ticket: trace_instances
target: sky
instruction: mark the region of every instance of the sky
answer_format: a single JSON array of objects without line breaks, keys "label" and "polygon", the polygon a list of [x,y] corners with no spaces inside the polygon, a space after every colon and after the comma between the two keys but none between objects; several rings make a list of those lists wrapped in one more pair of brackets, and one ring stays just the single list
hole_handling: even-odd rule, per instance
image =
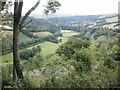
[{"label": "sky", "polygon": [[[92,15],[105,14],[118,13],[118,3],[120,0],[59,0],[59,1],[61,4],[60,10],[58,10],[56,14],[69,15]],[[24,14],[38,1],[36,0],[23,0],[24,2],[23,10],[23,14]],[[41,0],[40,4],[35,11],[34,11],[31,13],[35,15],[40,14],[44,13],[42,12],[44,8],[43,6],[46,5],[46,4],[48,0]]]}]

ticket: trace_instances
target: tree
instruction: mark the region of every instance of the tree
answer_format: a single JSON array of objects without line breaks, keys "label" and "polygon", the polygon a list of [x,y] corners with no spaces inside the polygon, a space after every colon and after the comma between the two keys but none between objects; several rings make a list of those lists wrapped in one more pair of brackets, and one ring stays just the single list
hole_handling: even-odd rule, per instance
[{"label": "tree", "polygon": [[6,0],[3,1],[5,2],[0,1],[0,12],[3,10],[6,3]]},{"label": "tree", "polygon": [[[32,11],[34,11],[40,3],[40,0],[38,0],[36,4],[27,12],[23,18],[21,17],[22,15],[23,1],[24,0],[15,0],[14,5],[14,19],[13,34],[13,80],[17,79],[16,78],[16,73],[17,75],[17,76],[19,79],[23,79],[24,78],[21,67],[20,68],[20,63],[18,51],[18,46],[19,48],[18,43],[18,39],[20,31],[24,28],[22,27],[25,27],[29,22],[30,24],[31,20],[26,23],[25,22],[27,18],[28,18]],[[55,13],[58,8],[60,5],[60,3],[54,0],[50,0],[48,3],[48,5],[47,5],[44,13],[47,14],[49,13],[50,10],[52,13]]]},{"label": "tree", "polygon": [[56,51],[56,53],[60,56],[64,55],[64,56],[68,58],[66,59],[70,59],[72,56],[76,51],[77,50],[82,48],[83,47],[88,48],[90,44],[90,43],[88,40],[84,40],[76,38],[71,38],[69,39],[68,40],[68,41],[61,45]]},{"label": "tree", "polygon": [[7,2],[6,3],[4,6],[4,10],[3,8],[1,15],[2,15],[2,25],[10,25],[12,20],[12,12],[10,12],[10,10],[13,4],[12,1],[9,1]]},{"label": "tree", "polygon": [[21,1],[21,2],[17,0],[15,0],[14,5],[14,18],[13,33],[13,80],[17,79],[16,78],[16,73],[19,79],[23,79],[23,75],[22,70],[20,66],[20,63],[18,53],[18,44],[19,30],[19,25],[22,13],[22,10],[23,4],[22,0]]}]

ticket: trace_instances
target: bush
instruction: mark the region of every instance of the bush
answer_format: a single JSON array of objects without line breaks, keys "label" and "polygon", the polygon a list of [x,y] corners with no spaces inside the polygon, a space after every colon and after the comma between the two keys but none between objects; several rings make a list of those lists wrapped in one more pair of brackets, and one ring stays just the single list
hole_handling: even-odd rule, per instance
[{"label": "bush", "polygon": [[25,49],[19,52],[20,58],[20,59],[24,60],[28,60],[29,58],[34,57],[36,53],[40,53],[41,49],[41,47],[39,46],[35,47],[31,48],[33,49]]}]

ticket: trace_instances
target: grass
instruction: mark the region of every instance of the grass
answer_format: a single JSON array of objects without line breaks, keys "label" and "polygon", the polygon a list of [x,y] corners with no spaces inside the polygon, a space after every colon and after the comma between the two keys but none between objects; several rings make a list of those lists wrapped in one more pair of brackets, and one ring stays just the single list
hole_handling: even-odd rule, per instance
[{"label": "grass", "polygon": [[30,49],[39,45],[40,45],[42,49],[41,54],[44,58],[46,55],[54,54],[56,50],[59,46],[60,44],[66,42],[68,38],[74,35],[78,34],[80,33],[76,32],[72,31],[72,32],[69,30],[61,30],[62,35],[63,33],[63,38],[61,43],[59,44],[54,43],[50,42],[44,42],[39,44],[32,47],[27,48]]},{"label": "grass", "polygon": [[[42,52],[41,50],[41,54],[44,58],[46,55],[54,54],[56,50],[59,46],[61,44],[67,41],[69,37],[71,37],[72,36],[80,33],[76,32],[72,31],[72,32],[69,30],[61,30],[62,34],[63,34],[63,38],[61,43],[57,44],[57,43],[48,42],[44,42],[36,45],[34,46],[29,47],[26,49],[32,49],[34,47],[39,46],[37,45],[41,46]],[[11,62],[13,61],[12,56],[13,58],[12,53],[8,53],[8,54],[2,56],[2,63]],[[27,39],[27,37],[23,35],[22,34],[23,37],[22,38],[25,42]]]},{"label": "grass", "polygon": [[8,35],[13,35],[12,32],[13,31],[5,31],[3,30],[1,31],[2,37],[6,37]]},{"label": "grass", "polygon": [[70,37],[74,35],[78,34],[78,32],[67,30],[61,30],[61,32],[63,35],[63,37]]},{"label": "grass", "polygon": [[62,43],[66,42],[67,41],[69,37],[79,34],[78,32],[67,30],[61,30],[61,32],[63,36]]},{"label": "grass", "polygon": [[56,49],[57,49],[59,44],[54,43],[50,42],[45,42],[41,43],[31,47],[26,48],[28,49],[32,49],[34,47],[39,46],[37,45],[41,46],[41,50],[42,48],[41,53],[41,54],[44,58],[46,55],[54,54]]},{"label": "grass", "polygon": [[42,37],[50,35],[52,35],[52,33],[48,32],[34,32],[33,35],[38,35],[36,36]]},{"label": "grass", "polygon": [[[37,45],[31,47],[26,48],[28,49],[32,49],[34,47],[38,46],[38,45],[41,46],[42,49],[41,54],[44,58],[46,55],[54,54],[56,49],[58,48],[59,44],[54,43],[50,42],[44,42],[42,43],[41,43]],[[14,53],[9,53],[2,56],[2,63],[12,62],[13,60],[13,55],[12,54]]]},{"label": "grass", "polygon": [[73,35],[77,35],[78,33],[78,32],[67,30],[61,30],[61,32],[63,35],[63,37],[67,38],[73,36]]},{"label": "grass", "polygon": [[[21,33],[20,32],[19,41],[20,42],[26,42],[30,40],[31,40],[31,38]],[[13,31],[2,31],[4,30],[1,31],[2,37],[5,37],[9,35],[10,36],[14,35],[13,34]],[[10,37],[10,41],[13,41],[11,39]]]},{"label": "grass", "polygon": [[118,23],[112,23],[114,24],[109,24],[101,26],[105,28],[106,27],[114,29],[115,27],[114,26]]},{"label": "grass", "polygon": [[[13,55],[12,54],[14,53],[9,53],[2,56],[2,63],[12,62],[13,60]],[[31,40],[31,38],[30,38],[25,35],[21,33],[20,34],[20,38],[19,42],[25,42],[29,40]],[[13,35],[13,32],[11,31],[0,31],[2,32],[2,36],[5,37],[8,35]],[[11,42],[12,42],[12,38],[9,38]]]},{"label": "grass", "polygon": [[40,45],[42,49],[41,54],[44,58],[46,55],[54,54],[59,45],[59,44],[48,42],[43,42],[45,43],[41,43]]},{"label": "grass", "polygon": [[26,42],[31,40],[31,38],[21,33],[20,34],[19,42]]},{"label": "grass", "polygon": [[107,17],[106,22],[117,22],[118,21],[118,17],[113,17],[112,18],[108,18]]},{"label": "grass", "polygon": [[2,63],[12,62],[13,60],[13,53],[12,52],[7,54],[6,54],[2,56]]},{"label": "grass", "polygon": [[[2,63],[7,63],[8,62],[12,63],[13,59],[13,53],[12,52],[7,54],[6,54],[2,56]],[[29,49],[33,49],[31,48],[38,46],[36,45],[34,46],[26,48]],[[1,58],[1,57],[0,56],[0,58]]]}]

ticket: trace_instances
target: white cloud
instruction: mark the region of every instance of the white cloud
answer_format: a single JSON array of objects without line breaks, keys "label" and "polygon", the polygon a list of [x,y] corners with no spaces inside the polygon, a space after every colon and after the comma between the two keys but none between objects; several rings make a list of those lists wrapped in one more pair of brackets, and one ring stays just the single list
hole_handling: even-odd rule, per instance
[{"label": "white cloud", "polygon": [[60,11],[58,12],[60,13],[64,13],[69,14],[73,13],[74,14],[102,14],[113,13],[117,13],[118,11],[118,1],[120,0],[60,0],[63,5],[62,6]]},{"label": "white cloud", "polygon": [[[76,15],[74,14],[79,15],[85,15],[102,14],[117,13],[118,11],[118,1],[120,0],[59,0],[61,4],[62,5],[60,9],[57,13],[58,14],[71,14]],[[37,1],[38,0],[27,1],[29,0],[23,0],[24,2],[24,4],[23,13],[27,12]],[[48,0],[41,0],[41,2],[38,8],[33,12],[32,12],[33,14],[38,13],[42,13],[43,8],[43,4],[44,6]]]}]

